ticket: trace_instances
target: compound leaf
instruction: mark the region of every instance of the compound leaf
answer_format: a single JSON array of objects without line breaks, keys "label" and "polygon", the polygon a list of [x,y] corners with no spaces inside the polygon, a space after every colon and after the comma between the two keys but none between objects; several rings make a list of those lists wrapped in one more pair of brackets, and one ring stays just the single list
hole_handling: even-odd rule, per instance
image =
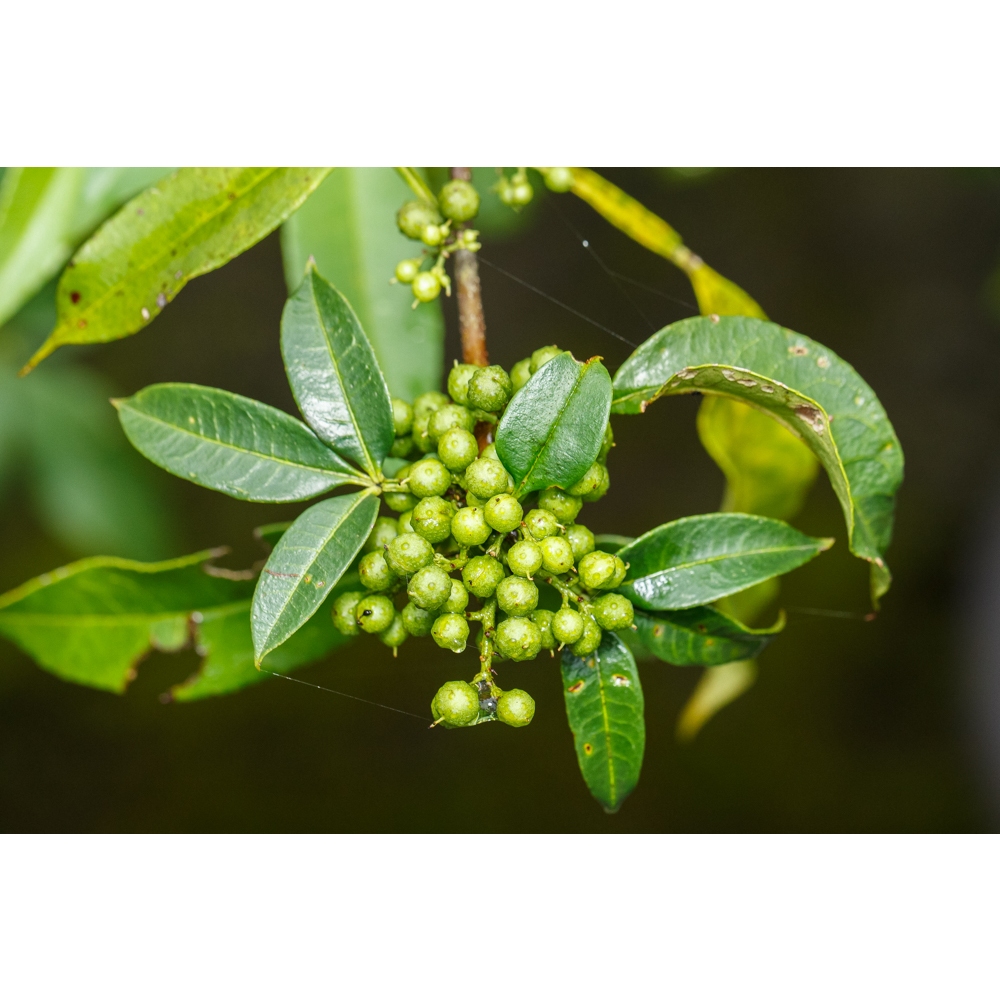
[{"label": "compound leaf", "polygon": [[599,650],[583,658],[574,656],[568,648],[562,651],[561,668],[567,714],[574,741],[579,767],[590,792],[610,814],[617,811],[638,782],[645,746],[644,701],[639,677],[633,656],[618,636],[605,631]]},{"label": "compound leaf", "polygon": [[544,365],[512,399],[503,414],[496,436],[496,447],[499,458],[515,480],[517,494],[521,495],[553,485],[568,488],[578,481],[597,457],[604,435],[611,404],[612,385],[608,371],[597,358],[584,363],[576,361],[569,352],[563,352]]}]

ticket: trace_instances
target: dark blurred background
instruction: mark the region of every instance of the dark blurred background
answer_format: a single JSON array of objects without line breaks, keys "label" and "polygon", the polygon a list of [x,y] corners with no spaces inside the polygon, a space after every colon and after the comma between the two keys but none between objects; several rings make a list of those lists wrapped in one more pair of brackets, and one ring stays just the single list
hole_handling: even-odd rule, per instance
[{"label": "dark blurred background", "polygon": [[[997,827],[991,691],[988,635],[978,669],[969,669],[967,650],[994,619],[992,604],[968,613],[984,573],[982,538],[995,518],[996,440],[1000,427],[1000,327],[991,310],[1000,236],[1000,172],[949,170],[723,170],[704,173],[643,169],[604,172],[677,227],[693,250],[755,297],[773,319],[826,344],[854,365],[880,396],[903,444],[907,466],[889,561],[896,580],[875,622],[790,612],[788,630],[761,657],[759,682],[685,746],[674,741],[675,719],[701,672],[648,661],[640,666],[646,701],[647,749],[640,785],[618,815],[607,817],[591,799],[578,773],[555,660],[502,666],[501,684],[529,688],[538,705],[534,723],[522,731],[495,724],[454,732],[429,731],[417,720],[281,680],[191,705],[164,705],[156,696],[196,668],[195,654],[150,656],[122,698],[61,682],[0,640],[0,830],[23,831],[964,831]],[[286,292],[276,234],[222,269],[193,282],[148,330],[100,349],[62,349],[126,395],[152,382],[178,380],[220,386],[294,411],[278,350],[278,323]],[[484,244],[483,257],[637,343],[661,325],[696,312],[687,280],[669,264],[630,242],[576,200],[541,193],[516,232]],[[694,424],[697,399],[659,401],[643,418],[616,417],[611,493],[582,516],[591,529],[634,535],[666,520],[718,508],[723,476],[699,447]],[[508,367],[540,345],[555,342],[583,358],[600,353],[613,371],[632,349],[485,265],[481,267],[491,358]],[[408,641],[396,662],[380,643],[362,640],[295,676],[421,714],[442,681],[470,673],[470,666],[426,641]],[[175,521],[165,556],[230,543],[236,564],[258,559],[252,527],[292,516],[303,507],[243,504],[152,469]],[[795,525],[811,534],[837,536],[835,549],[785,579],[781,598],[791,607],[866,612],[868,567],[848,554],[840,510],[823,474]],[[25,488],[15,476],[0,501],[0,592],[78,556],[43,530]],[[628,285],[630,302],[579,243],[578,232],[610,268],[661,293]],[[447,303],[448,364],[458,351],[454,307]]]}]

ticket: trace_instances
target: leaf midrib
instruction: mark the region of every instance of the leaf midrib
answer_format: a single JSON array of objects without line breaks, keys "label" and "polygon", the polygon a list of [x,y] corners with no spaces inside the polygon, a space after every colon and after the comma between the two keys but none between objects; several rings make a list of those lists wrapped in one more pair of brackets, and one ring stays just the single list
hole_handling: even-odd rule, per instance
[{"label": "leaf midrib", "polygon": [[78,614],[50,614],[43,612],[24,612],[0,610],[0,623],[7,622],[26,624],[47,625],[51,627],[103,627],[110,628],[122,625],[138,624],[147,625],[197,613],[210,614],[215,618],[227,616],[249,609],[251,601],[246,599],[241,601],[218,605],[199,606],[171,611],[116,613],[112,611],[106,613],[90,612]]},{"label": "leaf midrib", "polygon": [[781,553],[790,553],[811,551],[821,548],[817,545],[799,545],[795,546],[770,547],[758,549],[745,550],[735,553],[724,553],[687,562],[676,564],[645,574],[632,580],[647,579],[676,571],[727,560],[745,558],[753,556]]}]

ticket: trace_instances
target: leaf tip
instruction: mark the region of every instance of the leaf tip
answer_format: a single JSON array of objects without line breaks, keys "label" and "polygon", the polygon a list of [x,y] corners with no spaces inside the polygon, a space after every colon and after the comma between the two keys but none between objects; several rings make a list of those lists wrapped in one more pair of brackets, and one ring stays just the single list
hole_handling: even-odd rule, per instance
[{"label": "leaf tip", "polygon": [[832,537],[828,537],[824,538],[818,539],[819,545],[819,551],[827,551],[835,544],[836,539]]},{"label": "leaf tip", "polygon": [[24,377],[30,373],[37,365],[51,354],[60,345],[50,336],[41,346],[24,366],[18,372],[18,377]]}]

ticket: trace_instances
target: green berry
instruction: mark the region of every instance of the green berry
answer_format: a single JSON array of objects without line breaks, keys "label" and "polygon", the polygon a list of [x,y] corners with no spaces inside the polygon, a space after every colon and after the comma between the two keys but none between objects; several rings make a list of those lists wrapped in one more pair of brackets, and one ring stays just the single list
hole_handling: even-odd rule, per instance
[{"label": "green berry", "polygon": [[511,379],[501,366],[492,365],[476,371],[470,380],[468,390],[468,401],[470,406],[490,412],[499,411],[506,405],[513,391]]},{"label": "green berry", "polygon": [[546,571],[555,575],[565,574],[574,564],[573,551],[568,541],[560,535],[546,537],[538,543],[542,553],[543,561],[543,567]]},{"label": "green berry", "polygon": [[490,459],[499,461],[495,443],[491,441],[482,451],[479,457],[486,459]]},{"label": "green berry", "polygon": [[450,403],[449,398],[443,393],[436,391],[429,391],[417,396],[413,404],[414,416],[429,415],[434,411]]},{"label": "green berry", "polygon": [[474,507],[484,510],[486,501],[476,495],[470,491],[467,491],[465,495],[465,501],[467,506]]},{"label": "green berry", "polygon": [[551,624],[554,616],[552,611],[542,609],[533,611],[530,616],[531,620],[538,626],[541,634],[541,649],[551,650],[555,648],[557,643],[552,633]]},{"label": "green berry", "polygon": [[397,576],[387,563],[383,553],[375,551],[365,554],[359,562],[358,571],[361,582],[367,590],[377,592],[389,589],[396,580]]},{"label": "green berry", "polygon": [[433,625],[431,635],[438,646],[459,653],[465,650],[470,630],[468,623],[463,614],[453,613],[445,613],[438,616]]},{"label": "green berry", "polygon": [[573,524],[567,528],[565,536],[573,551],[574,557],[577,562],[584,556],[593,551],[595,547],[595,539],[593,533],[583,525]]},{"label": "green berry", "polygon": [[450,596],[441,608],[442,612],[458,614],[464,612],[469,602],[469,592],[461,581],[456,579],[451,579],[451,589]]},{"label": "green berry", "polygon": [[520,503],[507,492],[493,497],[487,501],[484,511],[485,520],[493,529],[505,533],[512,531],[521,524],[523,510]]},{"label": "green berry", "polygon": [[397,213],[397,225],[402,233],[412,239],[420,239],[425,226],[432,224],[439,224],[442,220],[440,214],[434,207],[423,201],[410,201],[403,205]]},{"label": "green berry", "polygon": [[383,500],[390,509],[398,513],[411,510],[416,506],[419,499],[409,492],[385,492],[383,495]]},{"label": "green berry", "polygon": [[356,607],[359,601],[366,596],[363,592],[350,591],[341,594],[334,600],[331,613],[332,621],[337,630],[343,635],[355,635],[359,633],[360,629],[355,615]]},{"label": "green berry", "polygon": [[488,499],[499,494],[507,492],[508,482],[508,474],[503,465],[496,459],[480,458],[471,463],[466,469],[465,478],[467,489],[484,500]]},{"label": "green berry", "polygon": [[473,686],[464,681],[449,681],[438,690],[431,704],[431,712],[435,721],[441,720],[446,727],[458,727],[468,725],[479,717],[479,693]]},{"label": "green berry", "polygon": [[435,224],[429,224],[422,229],[420,237],[421,241],[428,246],[434,247],[440,245],[447,235],[447,230],[442,226]]},{"label": "green berry", "polygon": [[588,655],[593,652],[600,646],[602,638],[602,630],[591,617],[586,616],[583,634],[579,640],[571,646],[571,650],[576,656],[581,657]]},{"label": "green berry", "polygon": [[530,358],[525,358],[515,364],[510,373],[513,391],[515,393],[521,389],[530,380],[532,373],[530,365]]},{"label": "green berry", "polygon": [[412,514],[412,510],[401,513],[398,522],[398,533],[402,534],[405,532],[413,532],[413,528],[411,522]]},{"label": "green berry", "polygon": [[603,497],[608,491],[610,484],[610,477],[606,466],[600,464],[601,476],[601,481],[593,490],[582,497],[585,502],[595,502]]},{"label": "green berry", "polygon": [[551,512],[562,524],[571,524],[582,509],[582,500],[568,494],[558,487],[550,486],[541,492],[538,497],[538,506],[542,509]]},{"label": "green berry", "polygon": [[421,271],[414,279],[411,286],[414,297],[420,302],[432,302],[440,295],[441,283],[438,275],[431,271]]},{"label": "green berry", "polygon": [[412,439],[414,448],[420,453],[423,454],[433,450],[433,443],[429,434],[429,426],[431,413],[417,413],[414,418],[412,430]]},{"label": "green berry", "polygon": [[420,267],[422,262],[422,258],[402,259],[397,265],[395,269],[395,274],[396,280],[402,283],[407,284],[411,283],[420,271]]},{"label": "green berry", "polygon": [[573,644],[583,635],[585,624],[585,617],[578,611],[571,608],[563,608],[555,613],[552,619],[551,626],[553,636],[560,644]]},{"label": "green berry", "polygon": [[543,175],[545,184],[552,191],[558,193],[564,193],[570,190],[573,185],[573,174],[569,167],[550,167]]},{"label": "green berry", "polygon": [[559,523],[554,515],[548,511],[537,508],[528,512],[523,519],[527,531],[533,538],[539,541],[559,533]]},{"label": "green berry", "polygon": [[394,428],[394,432],[397,437],[402,437],[408,435],[412,429],[414,414],[414,409],[410,404],[403,400],[396,398],[392,398],[392,405]]},{"label": "green berry", "polygon": [[359,600],[355,608],[355,617],[362,630],[369,633],[380,633],[386,629],[392,624],[395,614],[395,609],[390,598],[384,595],[376,594],[371,594]]},{"label": "green berry", "polygon": [[412,436],[409,435],[395,438],[389,452],[390,456],[397,458],[404,458],[408,457],[413,449],[413,440]]},{"label": "green berry", "polygon": [[419,637],[429,635],[437,615],[436,611],[423,608],[409,601],[404,607],[401,613],[403,624],[409,634]]},{"label": "green berry", "polygon": [[385,546],[398,534],[398,521],[392,517],[381,516],[376,519],[375,524],[364,546],[364,552],[381,552]]},{"label": "green berry", "polygon": [[619,594],[605,594],[595,600],[593,604],[593,615],[598,625],[605,630],[619,630],[628,628],[633,624],[634,610],[632,603],[625,597]]},{"label": "green berry", "polygon": [[618,587],[626,578],[627,568],[624,562],[616,554],[615,558],[615,572],[610,582],[607,586],[607,589]]},{"label": "green berry", "polygon": [[432,543],[441,543],[451,534],[451,522],[455,512],[454,505],[438,496],[431,496],[420,500],[411,513],[411,525],[414,531]]},{"label": "green berry", "polygon": [[396,612],[390,625],[378,635],[381,641],[386,645],[394,649],[398,648],[407,639],[409,634],[406,630],[401,613]]},{"label": "green berry", "polygon": [[603,466],[599,463],[595,461],[578,481],[569,488],[566,492],[573,497],[582,497],[592,492],[599,487],[604,478]]},{"label": "green berry", "polygon": [[530,203],[533,197],[533,189],[530,183],[526,179],[512,183],[510,197],[510,204],[514,207],[523,207]]},{"label": "green berry", "polygon": [[542,553],[538,545],[530,540],[523,540],[515,543],[507,552],[507,562],[511,572],[520,577],[531,578],[542,567]]},{"label": "green berry", "polygon": [[602,463],[606,463],[607,456],[614,445],[614,437],[611,425],[610,420],[606,427],[601,447],[596,460]]},{"label": "green berry", "polygon": [[475,420],[471,412],[467,407],[456,404],[448,404],[431,413],[428,428],[429,435],[433,441],[437,441],[443,434],[454,428],[460,428],[471,432],[475,425]]},{"label": "green berry", "polygon": [[504,657],[513,661],[523,661],[535,658],[541,648],[541,633],[539,627],[527,617],[511,617],[502,621],[496,629],[495,638],[497,648]]},{"label": "green berry", "polygon": [[512,689],[503,693],[498,700],[497,707],[497,716],[500,721],[514,727],[522,727],[527,725],[532,721],[535,711],[535,703],[532,697],[526,692],[520,689]]},{"label": "green berry", "polygon": [[478,443],[474,435],[468,430],[456,427],[444,433],[438,440],[438,454],[440,459],[449,470],[456,473],[464,471],[478,456]]},{"label": "green berry", "polygon": [[397,535],[389,544],[386,554],[386,558],[390,568],[398,574],[407,577],[433,562],[434,551],[430,542],[414,532],[408,532]]},{"label": "green berry", "polygon": [[533,352],[530,358],[530,370],[533,375],[536,372],[548,362],[563,352],[560,348],[555,345],[550,345],[538,349]]},{"label": "green berry", "polygon": [[438,609],[447,601],[451,593],[451,579],[442,567],[432,564],[424,567],[416,572],[410,579],[407,589],[407,594],[412,602],[426,609]]},{"label": "green berry", "polygon": [[500,609],[510,616],[526,616],[537,607],[539,595],[537,586],[531,581],[519,576],[507,576],[496,587],[496,597]]},{"label": "green berry", "polygon": [[605,589],[611,586],[616,572],[615,556],[596,549],[580,559],[577,569],[580,581],[585,588],[589,590]]},{"label": "green berry", "polygon": [[447,386],[448,392],[454,402],[465,406],[468,401],[468,388],[469,382],[475,373],[479,370],[478,366],[470,364],[454,364],[448,375]]},{"label": "green berry", "polygon": [[480,197],[474,186],[469,181],[458,179],[450,181],[443,186],[438,195],[438,200],[442,213],[448,218],[456,222],[464,222],[474,218],[478,212],[480,203]]},{"label": "green berry", "polygon": [[451,532],[460,546],[465,547],[483,544],[490,536],[491,530],[485,519],[483,508],[472,506],[468,506],[458,510],[451,521]]},{"label": "green berry", "polygon": [[432,496],[439,496],[445,493],[451,484],[451,474],[439,459],[427,457],[412,464],[407,479],[407,484],[410,490],[416,497],[421,498]]},{"label": "green berry", "polygon": [[462,571],[462,579],[468,590],[477,597],[483,599],[488,598],[493,595],[498,584],[505,576],[503,567],[499,561],[490,556],[483,555],[471,558]]}]

